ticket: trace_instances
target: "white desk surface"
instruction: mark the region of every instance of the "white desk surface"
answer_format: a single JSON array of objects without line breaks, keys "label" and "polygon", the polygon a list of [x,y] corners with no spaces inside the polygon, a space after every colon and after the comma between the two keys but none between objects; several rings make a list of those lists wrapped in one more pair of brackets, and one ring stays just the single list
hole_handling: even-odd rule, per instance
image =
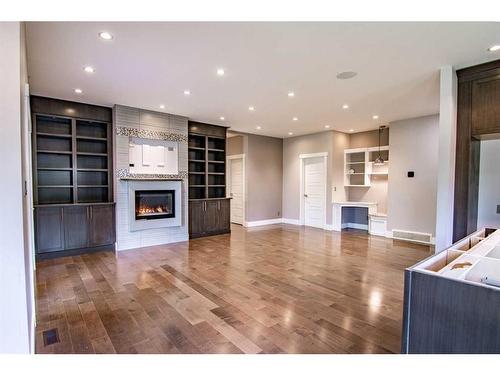
[{"label": "white desk surface", "polygon": [[376,205],[379,203],[375,202],[362,202],[348,201],[344,201],[340,202],[334,201],[333,204],[344,205],[351,205],[353,206],[358,205],[362,206],[371,205]]}]

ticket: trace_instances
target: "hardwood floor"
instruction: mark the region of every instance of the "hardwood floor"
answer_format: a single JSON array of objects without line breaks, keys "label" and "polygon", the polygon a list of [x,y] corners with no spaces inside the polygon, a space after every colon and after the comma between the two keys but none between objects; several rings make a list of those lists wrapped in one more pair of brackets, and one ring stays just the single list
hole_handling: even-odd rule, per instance
[{"label": "hardwood floor", "polygon": [[[119,252],[116,257],[112,252],[102,252],[37,262],[37,324],[36,353],[399,353],[402,320],[403,270],[431,253],[429,247],[372,236],[360,231],[350,231],[339,233],[287,225],[275,225],[249,229],[233,225],[232,234],[197,239],[187,242]],[[57,329],[58,342],[44,346],[43,331]]]}]

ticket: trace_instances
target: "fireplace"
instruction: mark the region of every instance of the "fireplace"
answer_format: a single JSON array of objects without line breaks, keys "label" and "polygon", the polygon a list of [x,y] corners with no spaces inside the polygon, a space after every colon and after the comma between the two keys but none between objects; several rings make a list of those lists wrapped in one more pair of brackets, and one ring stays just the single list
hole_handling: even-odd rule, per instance
[{"label": "fireplace", "polygon": [[135,190],[135,220],[153,220],[169,218],[175,218],[175,190]]},{"label": "fireplace", "polygon": [[183,186],[183,182],[179,180],[162,180],[158,181],[148,180],[130,180],[128,183],[128,205],[129,230],[130,232],[169,227],[179,227],[183,225],[183,212],[187,203],[183,198],[182,192]]}]

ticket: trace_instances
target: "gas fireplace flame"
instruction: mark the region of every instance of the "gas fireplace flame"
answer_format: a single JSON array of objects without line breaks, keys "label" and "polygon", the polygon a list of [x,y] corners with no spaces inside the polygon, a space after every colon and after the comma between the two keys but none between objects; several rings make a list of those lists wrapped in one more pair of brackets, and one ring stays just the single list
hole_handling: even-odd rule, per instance
[{"label": "gas fireplace flame", "polygon": [[138,215],[150,214],[161,213],[168,213],[168,212],[165,207],[161,206],[162,205],[154,206],[142,205],[138,207],[137,212]]}]

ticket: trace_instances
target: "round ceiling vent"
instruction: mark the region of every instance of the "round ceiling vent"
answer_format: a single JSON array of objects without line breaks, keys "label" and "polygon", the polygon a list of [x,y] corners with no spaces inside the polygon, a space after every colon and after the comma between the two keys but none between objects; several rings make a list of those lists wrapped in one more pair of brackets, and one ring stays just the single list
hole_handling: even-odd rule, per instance
[{"label": "round ceiling vent", "polygon": [[344,71],[346,72],[341,72],[336,75],[337,78],[340,79],[350,79],[356,76],[357,74],[356,72],[350,71]]}]

